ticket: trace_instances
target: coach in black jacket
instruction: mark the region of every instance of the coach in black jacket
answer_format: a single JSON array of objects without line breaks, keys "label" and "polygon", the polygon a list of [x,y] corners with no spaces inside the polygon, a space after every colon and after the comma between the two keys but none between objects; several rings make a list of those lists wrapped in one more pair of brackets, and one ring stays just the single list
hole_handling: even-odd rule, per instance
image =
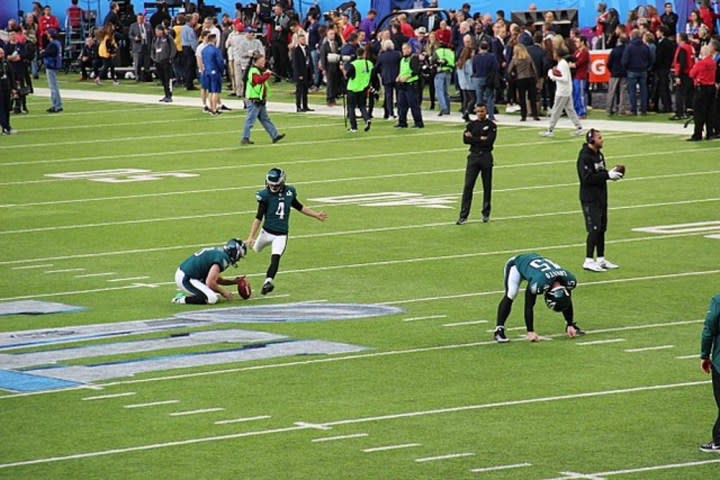
[{"label": "coach in black jacket", "polygon": [[482,103],[475,107],[477,119],[468,123],[463,134],[463,143],[470,146],[466,167],[464,185],[459,218],[455,224],[462,225],[466,223],[470,212],[474,188],[478,175],[481,174],[483,185],[483,198],[482,219],[483,223],[488,223],[491,210],[492,177],[493,159],[492,152],[497,133],[497,125],[488,118],[488,107]]},{"label": "coach in black jacket", "polygon": [[[604,259],[605,233],[607,226],[607,187],[606,183],[608,179],[615,181],[623,178],[623,173],[615,167],[608,171],[605,162],[604,156],[601,151],[604,142],[601,132],[591,128],[586,135],[586,141],[580,151],[577,162],[577,170],[580,183],[580,201],[585,218],[587,234],[586,247],[586,258],[583,264],[584,269],[597,272],[601,272],[619,267]],[[593,259],[595,250],[597,254],[597,260]]]}]

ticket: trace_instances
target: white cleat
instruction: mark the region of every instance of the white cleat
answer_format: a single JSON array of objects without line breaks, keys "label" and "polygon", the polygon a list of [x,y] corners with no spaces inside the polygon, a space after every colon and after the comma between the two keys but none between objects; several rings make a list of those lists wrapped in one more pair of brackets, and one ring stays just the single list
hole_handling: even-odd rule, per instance
[{"label": "white cleat", "polygon": [[606,270],[616,269],[620,267],[619,266],[610,262],[606,260],[602,260],[597,262],[600,266]]},{"label": "white cleat", "polygon": [[595,272],[605,272],[606,270],[603,266],[599,264],[595,261],[593,260],[586,260],[583,264],[583,269]]},{"label": "white cleat", "polygon": [[554,135],[553,131],[549,130],[545,130],[547,131],[540,132],[539,135],[543,137],[554,137]]}]

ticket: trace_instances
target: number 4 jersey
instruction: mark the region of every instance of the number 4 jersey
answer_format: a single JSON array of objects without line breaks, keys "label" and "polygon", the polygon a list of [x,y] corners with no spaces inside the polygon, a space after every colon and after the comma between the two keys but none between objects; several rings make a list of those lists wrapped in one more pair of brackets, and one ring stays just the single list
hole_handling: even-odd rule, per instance
[{"label": "number 4 jersey", "polygon": [[257,192],[256,197],[259,204],[258,214],[256,218],[260,219],[264,218],[263,229],[269,233],[276,235],[287,235],[289,230],[289,218],[291,207],[301,211],[303,206],[297,199],[297,193],[295,188],[290,185],[285,185],[279,192],[273,192],[266,188]]},{"label": "number 4 jersey", "polygon": [[559,281],[563,285],[569,289],[574,289],[577,283],[576,277],[571,273],[552,261],[535,253],[529,253],[515,256],[515,265],[522,278],[528,282],[528,288],[532,294],[543,294],[547,292],[555,281]]}]

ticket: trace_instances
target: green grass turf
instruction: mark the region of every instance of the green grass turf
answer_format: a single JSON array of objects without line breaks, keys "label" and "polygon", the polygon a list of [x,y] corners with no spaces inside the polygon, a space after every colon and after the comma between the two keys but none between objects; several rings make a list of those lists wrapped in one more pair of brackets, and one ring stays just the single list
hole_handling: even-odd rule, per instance
[{"label": "green grass turf", "polygon": [[[254,196],[270,166],[285,167],[303,202],[330,215],[325,224],[293,213],[290,240],[272,295],[239,305],[261,305],[318,300],[347,303],[389,303],[406,309],[402,315],[339,321],[277,324],[225,324],[211,328],[245,328],[287,335],[296,339],[320,339],[368,346],[364,354],[314,355],[155,372],[100,382],[103,390],[74,390],[23,396],[0,391],[3,440],[0,444],[0,478],[164,478],[542,479],[562,476],[561,472],[611,472],[611,478],[704,479],[718,472],[715,463],[620,474],[615,471],[719,459],[697,451],[697,445],[708,440],[715,412],[709,384],[701,373],[696,359],[676,359],[697,353],[702,319],[710,297],[718,291],[718,241],[701,232],[662,235],[632,230],[649,226],[718,221],[719,143],[686,144],[680,137],[605,131],[607,162],[627,165],[627,179],[611,185],[607,257],[622,268],[599,275],[581,270],[585,235],[577,197],[575,161],[581,141],[560,130],[554,139],[540,139],[537,128],[500,127],[495,156],[492,222],[479,223],[479,189],[469,225],[455,227],[465,162],[460,125],[429,123],[425,131],[395,131],[389,122],[377,121],[369,134],[348,135],[338,117],[270,114],[287,139],[273,146],[259,125],[254,128],[255,147],[238,146],[244,113],[234,112],[215,119],[187,107],[67,100],[64,115],[39,114],[48,100],[31,98],[31,115],[12,118],[19,135],[0,139],[0,301],[31,298],[85,306],[88,310],[57,315],[0,317],[0,332],[170,317],[194,307],[171,305],[175,267],[196,249],[247,235],[256,207]],[[564,338],[562,318],[537,304],[536,331],[553,339],[530,345],[519,337],[523,330],[510,330],[511,344],[494,345],[490,332],[501,295],[503,264],[511,255],[537,250],[575,273],[580,281],[574,297],[577,322],[590,333],[579,341]],[[331,205],[319,198],[404,191],[437,200],[443,208],[368,205],[363,200]],[[153,181],[107,183],[48,176],[111,169],[141,169],[155,174],[186,173],[192,177],[163,176]],[[257,295],[269,258],[265,251],[240,262],[238,273],[248,274]],[[124,84],[103,89],[147,93],[157,87]],[[510,328],[523,327],[521,297],[508,322]],[[532,465],[474,474],[471,469],[527,463]],[[269,415],[269,419],[216,425],[214,421]],[[164,351],[173,354],[223,348],[223,344]],[[101,361],[157,356],[153,353],[102,356]],[[169,413],[219,407],[217,412],[175,417]],[[84,397],[129,392],[131,396],[83,402]],[[129,409],[125,405],[167,400],[179,403]],[[405,449],[369,452],[364,449],[418,443]],[[336,441],[312,442],[321,437],[368,434]],[[453,459],[417,462],[421,458],[472,453]],[[297,426],[296,422],[331,425],[330,431]],[[109,277],[75,277],[113,271]],[[142,279],[108,283],[108,279],[146,277]],[[104,338],[73,346],[113,342]],[[124,339],[158,338],[149,333]],[[98,362],[98,357],[65,363]],[[678,385],[650,390],[643,387]]]}]

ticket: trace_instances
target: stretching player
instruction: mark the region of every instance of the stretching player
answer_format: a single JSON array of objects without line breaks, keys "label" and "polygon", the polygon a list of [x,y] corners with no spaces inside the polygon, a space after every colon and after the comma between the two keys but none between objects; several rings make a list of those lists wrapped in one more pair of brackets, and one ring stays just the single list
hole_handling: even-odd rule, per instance
[{"label": "stretching player", "polygon": [[573,306],[570,292],[577,284],[575,276],[571,273],[550,260],[534,253],[527,253],[510,258],[505,265],[504,276],[505,293],[498,307],[496,327],[493,338],[501,344],[509,341],[505,333],[505,323],[510,314],[513,302],[519,291],[520,284],[523,280],[528,282],[525,294],[525,320],[527,331],[527,337],[531,342],[536,342],[540,339],[534,329],[534,306],[538,295],[543,295],[547,306],[554,311],[562,312],[566,322],[566,333],[571,337],[585,334],[573,320]]}]

